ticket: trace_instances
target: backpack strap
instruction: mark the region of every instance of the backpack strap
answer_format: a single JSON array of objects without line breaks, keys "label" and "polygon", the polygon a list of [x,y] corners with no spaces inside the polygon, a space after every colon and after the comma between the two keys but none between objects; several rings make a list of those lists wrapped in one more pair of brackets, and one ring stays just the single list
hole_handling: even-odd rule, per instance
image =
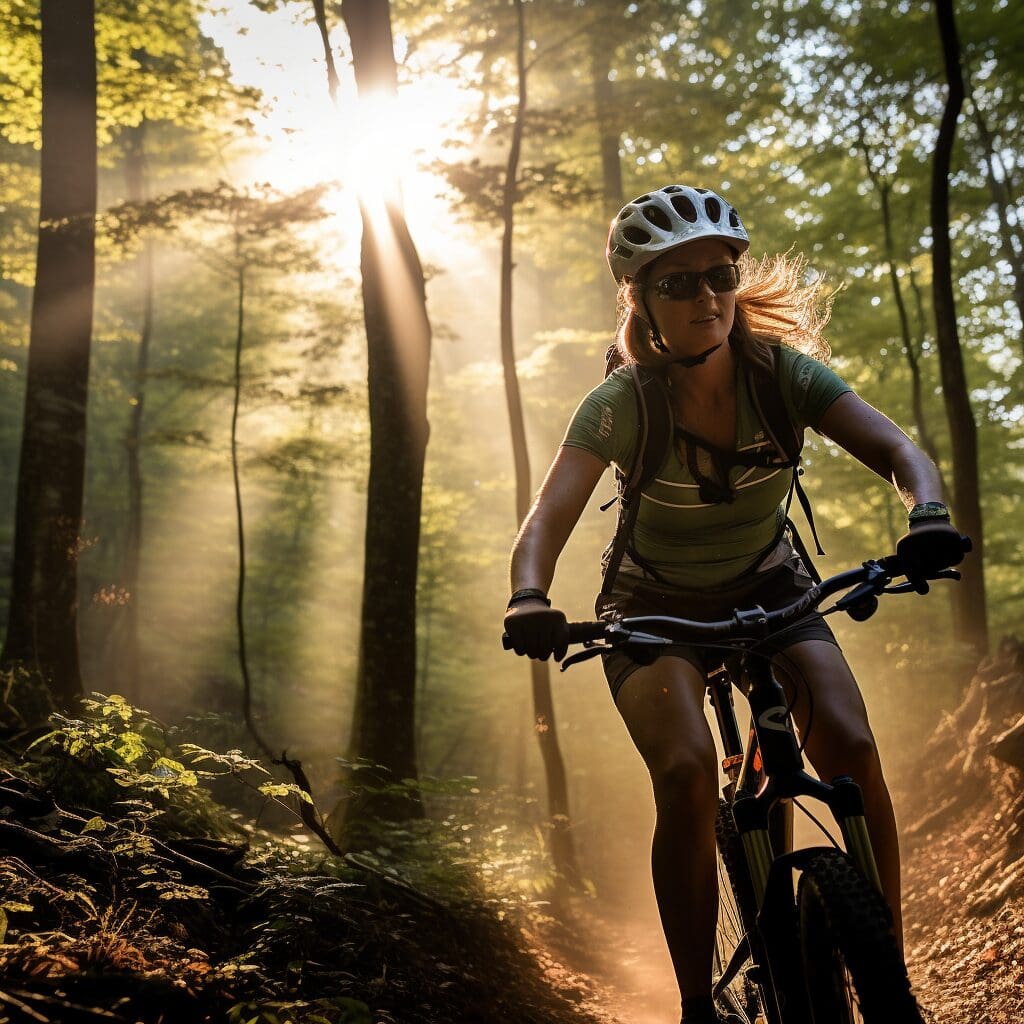
[{"label": "backpack strap", "polygon": [[794,546],[815,582],[821,582],[821,578],[808,552],[807,547],[789,513],[795,491],[811,532],[818,555],[824,555],[815,527],[811,505],[799,479],[804,472],[801,464],[802,434],[793,423],[783,400],[778,375],[781,356],[779,345],[771,345],[772,371],[770,375],[752,366],[748,367],[748,390],[769,440],[792,468],[792,480],[786,504],[784,528],[789,527]]},{"label": "backpack strap", "polygon": [[633,530],[639,510],[642,491],[655,479],[668,451],[672,437],[672,412],[667,385],[661,375],[633,363],[629,367],[638,413],[638,429],[633,461],[628,474],[618,473],[618,518],[604,573],[601,595],[607,595],[611,591],[624,554],[630,545]]}]

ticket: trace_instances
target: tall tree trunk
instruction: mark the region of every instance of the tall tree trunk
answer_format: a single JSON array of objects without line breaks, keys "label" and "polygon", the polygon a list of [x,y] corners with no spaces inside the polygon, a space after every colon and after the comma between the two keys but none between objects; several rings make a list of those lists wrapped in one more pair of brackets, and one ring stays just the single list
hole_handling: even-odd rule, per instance
[{"label": "tall tree trunk", "polygon": [[243,718],[249,733],[265,755],[272,756],[272,752],[255,723],[253,712],[253,689],[248,659],[245,623],[245,592],[247,577],[245,534],[238,453],[238,425],[241,395],[241,362],[244,339],[244,321],[246,290],[246,275],[240,241],[236,237],[237,281],[236,322],[233,374],[233,400],[230,433],[230,454],[236,517],[236,531],[238,554],[238,565],[236,589],[236,629],[239,665],[243,686]]},{"label": "tall tree trunk", "polygon": [[[996,152],[994,140],[972,88],[970,100],[985,162],[987,183],[998,217],[1003,258],[1010,264],[1013,280],[1013,294],[1020,318],[1024,323],[1024,256],[1020,235],[1016,233],[1008,218],[1008,210],[1014,206],[1006,182],[998,177],[995,172]],[[1020,341],[1024,347],[1024,333]]]},{"label": "tall tree trunk", "polygon": [[963,565],[963,579],[957,588],[959,613],[955,623],[958,638],[970,644],[982,655],[988,651],[987,613],[984,580],[984,541],[979,489],[977,434],[958,335],[953,287],[949,229],[948,181],[957,120],[965,96],[960,66],[959,47],[952,0],[936,0],[936,11],[948,85],[948,94],[935,147],[931,196],[931,213],[933,244],[933,296],[943,389],[952,447],[954,510],[958,527],[971,537],[975,548]]},{"label": "tall tree trunk", "polygon": [[879,197],[883,226],[883,242],[890,282],[899,318],[902,345],[911,375],[912,412],[920,443],[939,471],[941,487],[944,500],[949,502],[948,489],[940,467],[937,448],[928,425],[924,408],[921,375],[917,352],[914,346],[896,264],[890,203],[891,182],[882,179],[873,166],[870,152],[862,130],[862,125],[858,125],[860,143],[865,163],[866,172]]},{"label": "tall tree trunk", "polygon": [[[383,186],[381,202],[361,196],[362,237],[360,257],[364,316],[368,349],[368,397],[371,438],[368,483],[360,652],[350,753],[383,767],[391,781],[418,778],[415,738],[416,638],[416,594],[423,475],[428,434],[427,395],[431,338],[423,269],[405,220],[397,167],[381,166],[376,173]],[[397,95],[397,78],[388,0],[342,0],[341,11],[349,34],[356,82],[361,102]],[[418,790],[408,788],[403,792],[365,793],[341,806],[333,819],[340,835],[352,840],[351,824],[374,818],[398,820],[424,813]]]},{"label": "tall tree trunk", "polygon": [[94,0],[42,0],[42,136],[40,213],[35,288],[33,294],[23,430],[17,491],[10,610],[1,662],[5,667],[26,669],[44,681],[57,705],[69,709],[82,695],[77,629],[77,576],[84,481],[88,380],[95,273],[96,151],[96,72]]},{"label": "tall tree trunk", "polygon": [[[614,48],[606,32],[601,31],[600,19],[595,25],[590,37],[591,72],[595,115],[601,166],[602,203],[605,229],[623,205],[623,184],[619,148],[620,144],[619,123],[614,101],[614,85],[609,76],[611,69],[611,58]],[[600,274],[599,279],[599,291],[602,305],[615,316],[616,288],[610,274]]]},{"label": "tall tree trunk", "polygon": [[[139,282],[142,312],[136,361],[129,428],[125,440],[128,476],[128,518],[122,574],[122,583],[126,596],[111,667],[120,692],[134,703],[141,698],[139,634],[139,583],[143,525],[143,480],[141,456],[146,390],[154,314],[154,244],[148,237],[139,256]],[[145,138],[147,125],[144,119],[138,127],[127,130],[126,180],[128,200],[142,203],[147,197]]]},{"label": "tall tree trunk", "polygon": [[[527,102],[523,0],[515,0],[517,19],[517,49],[518,99],[503,191],[503,230],[500,276],[500,330],[502,363],[512,442],[515,473],[517,524],[525,521],[532,495],[529,460],[523,412],[515,360],[512,307],[514,213],[517,196],[517,178]],[[566,773],[558,741],[548,662],[530,659],[535,734],[539,742],[545,773],[550,821],[550,850],[555,868],[560,878],[572,885],[578,884],[579,876],[570,824],[568,791]]]}]

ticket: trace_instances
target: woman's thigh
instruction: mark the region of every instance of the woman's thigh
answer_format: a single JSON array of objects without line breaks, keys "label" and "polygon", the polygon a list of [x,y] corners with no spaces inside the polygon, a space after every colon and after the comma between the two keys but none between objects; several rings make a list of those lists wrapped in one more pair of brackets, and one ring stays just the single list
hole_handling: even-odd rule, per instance
[{"label": "woman's thigh", "polygon": [[789,646],[775,656],[773,662],[776,676],[786,690],[793,710],[793,715],[811,762],[820,776],[827,780],[839,774],[859,775],[877,761],[877,751],[861,691],[840,648],[835,644],[821,640],[807,640]]}]

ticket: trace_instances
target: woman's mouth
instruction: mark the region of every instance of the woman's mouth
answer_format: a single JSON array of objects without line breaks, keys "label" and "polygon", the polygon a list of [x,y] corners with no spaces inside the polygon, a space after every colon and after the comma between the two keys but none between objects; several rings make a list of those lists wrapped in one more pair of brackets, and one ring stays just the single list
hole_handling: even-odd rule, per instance
[{"label": "woman's mouth", "polygon": [[692,321],[691,324],[696,325],[703,325],[711,323],[715,321],[719,318],[719,315],[713,313]]}]

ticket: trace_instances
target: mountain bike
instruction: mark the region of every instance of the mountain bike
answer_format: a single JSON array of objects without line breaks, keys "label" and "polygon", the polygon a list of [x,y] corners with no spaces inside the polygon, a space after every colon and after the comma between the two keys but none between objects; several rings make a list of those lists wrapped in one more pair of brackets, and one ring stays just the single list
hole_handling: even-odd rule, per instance
[{"label": "mountain bike", "polygon": [[[847,775],[825,782],[807,774],[785,691],[757,646],[815,610],[831,596],[847,590],[823,615],[845,612],[857,621],[866,621],[877,610],[880,595],[928,592],[930,580],[961,578],[958,571],[948,568],[927,577],[909,576],[898,554],[872,560],[822,581],[786,607],[768,613],[758,606],[718,622],[699,622],[666,616],[629,617],[616,622],[569,623],[569,642],[586,648],[564,659],[563,670],[618,644],[650,649],[677,643],[716,644],[731,652],[706,681],[723,749],[724,785],[716,826],[721,882],[713,996],[732,1024],[921,1024],[922,1019],[892,927],[866,825],[861,789]],[[794,803],[821,827],[833,845],[792,850],[792,810]],[[798,802],[804,796],[826,804],[841,832],[844,850],[817,818]],[[732,693],[737,689],[746,696],[751,712],[751,726],[745,747],[736,720]],[[970,551],[970,540],[962,537],[963,551]]]}]

